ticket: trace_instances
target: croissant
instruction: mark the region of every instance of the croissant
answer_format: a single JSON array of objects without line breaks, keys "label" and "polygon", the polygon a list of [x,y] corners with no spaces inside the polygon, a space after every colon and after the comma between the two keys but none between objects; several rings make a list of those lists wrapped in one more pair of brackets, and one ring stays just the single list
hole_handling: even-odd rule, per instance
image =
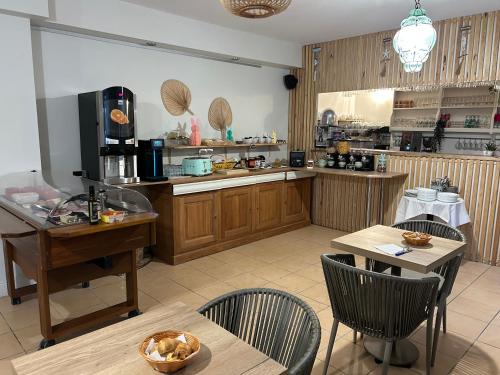
[{"label": "croissant", "polygon": [[175,349],[174,353],[174,357],[176,357],[181,360],[183,360],[187,357],[192,353],[192,349],[191,348],[188,344],[180,342]]},{"label": "croissant", "polygon": [[161,355],[167,353],[173,352],[176,348],[180,342],[179,340],[175,339],[168,338],[164,338],[157,343],[157,347],[156,348]]}]

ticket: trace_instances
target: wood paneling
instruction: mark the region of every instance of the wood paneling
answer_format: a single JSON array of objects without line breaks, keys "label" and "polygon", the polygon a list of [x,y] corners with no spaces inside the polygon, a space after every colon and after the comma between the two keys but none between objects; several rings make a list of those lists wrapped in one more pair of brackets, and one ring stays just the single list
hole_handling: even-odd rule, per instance
[{"label": "wood paneling", "polygon": [[221,231],[223,240],[238,238],[252,232],[252,187],[243,187],[241,188],[226,189],[221,192],[221,206],[222,224]]},{"label": "wood paneling", "polygon": [[460,194],[464,201],[472,222],[462,228],[468,239],[467,258],[493,265],[500,265],[499,239],[500,233],[500,160],[486,157],[483,161],[479,158],[470,159],[461,156],[449,157],[432,156],[398,155],[390,155],[388,167],[390,171],[405,172],[409,174],[403,188],[389,192],[393,199],[394,204],[386,206],[386,215],[384,224],[389,225],[394,221],[397,205],[405,189],[422,186],[430,186],[431,180],[444,175],[449,176],[453,184],[458,186]]},{"label": "wood paneling", "polygon": [[282,198],[283,182],[272,182],[274,183],[259,184],[254,187],[254,199],[255,209],[253,217],[254,219],[254,230],[260,230],[273,228],[278,226],[281,224],[282,210]]},{"label": "wood paneling", "polygon": [[[289,135],[288,140],[290,150],[306,150],[306,158],[315,158],[311,152],[314,146],[314,127],[317,113],[317,93],[385,88],[400,88],[420,86],[441,86],[472,83],[486,83],[500,80],[500,11],[491,12],[439,21],[433,23],[438,35],[437,42],[421,72],[417,73],[406,73],[391,43],[387,43],[390,54],[388,62],[383,60],[384,38],[393,38],[397,30],[392,30],[305,46],[303,50],[303,68],[290,70],[297,76],[299,82],[296,88],[290,92],[289,115]],[[460,28],[469,25],[467,52],[460,65]],[[313,48],[320,47],[318,79],[314,82]]]},{"label": "wood paneling", "polygon": [[[354,232],[366,228],[367,216],[371,226],[379,223],[379,219],[383,217],[383,222],[390,221],[389,217],[392,213],[392,208],[397,206],[399,197],[398,193],[403,191],[405,176],[399,176],[389,179],[369,179],[363,177],[332,174],[319,174],[315,177],[313,185],[312,223],[338,230],[349,232]],[[384,200],[385,204],[381,213],[380,201],[381,187],[384,183]],[[369,208],[368,193],[370,180],[371,180],[371,204]]]},{"label": "wood paneling", "polygon": [[310,216],[310,197],[311,179],[307,178],[308,179],[303,179],[287,181],[284,183],[283,192],[283,223],[287,224],[307,220]]},{"label": "wood paneling", "polygon": [[174,198],[173,213],[174,221],[173,225],[174,229],[174,237],[178,244],[177,248],[179,252],[187,251],[195,248],[212,244],[218,240],[219,224],[219,196],[217,192],[210,192],[206,193],[193,194],[185,196],[179,196]]}]

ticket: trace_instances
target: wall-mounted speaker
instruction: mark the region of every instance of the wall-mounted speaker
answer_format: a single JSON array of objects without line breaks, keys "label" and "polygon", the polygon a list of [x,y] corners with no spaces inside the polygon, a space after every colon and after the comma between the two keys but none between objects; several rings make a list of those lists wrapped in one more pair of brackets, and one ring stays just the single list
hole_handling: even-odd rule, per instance
[{"label": "wall-mounted speaker", "polygon": [[284,86],[289,90],[295,89],[297,85],[298,81],[298,80],[294,75],[290,74],[283,76]]}]

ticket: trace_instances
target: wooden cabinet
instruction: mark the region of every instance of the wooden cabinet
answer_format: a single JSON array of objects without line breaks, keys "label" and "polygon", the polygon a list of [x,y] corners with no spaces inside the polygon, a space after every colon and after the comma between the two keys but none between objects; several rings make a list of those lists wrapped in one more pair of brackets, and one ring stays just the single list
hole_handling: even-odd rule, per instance
[{"label": "wooden cabinet", "polygon": [[285,181],[283,189],[283,223],[286,224],[308,220],[310,216],[310,201],[311,179],[300,179],[298,180]]},{"label": "wooden cabinet", "polygon": [[219,207],[218,200],[219,196],[217,192],[209,192],[175,197],[173,206],[174,228],[174,234],[176,245],[176,252],[183,252],[200,247],[210,245],[214,243],[218,240],[219,224]]},{"label": "wooden cabinet", "polygon": [[227,189],[221,192],[221,223],[221,238],[224,240],[238,238],[249,234],[252,230],[252,187],[243,187],[239,188]]},{"label": "wooden cabinet", "polygon": [[247,186],[229,188],[212,191],[180,195],[174,195],[172,190],[162,189],[160,185],[150,185],[148,193],[156,210],[160,215],[157,234],[157,244],[154,255],[172,264],[178,264],[288,231],[297,229],[310,224],[309,209],[311,178],[288,181],[265,182]]},{"label": "wooden cabinet", "polygon": [[255,186],[254,191],[254,230],[260,230],[272,228],[279,226],[281,224],[282,210],[282,196],[283,182],[275,182],[271,183],[261,184]]}]

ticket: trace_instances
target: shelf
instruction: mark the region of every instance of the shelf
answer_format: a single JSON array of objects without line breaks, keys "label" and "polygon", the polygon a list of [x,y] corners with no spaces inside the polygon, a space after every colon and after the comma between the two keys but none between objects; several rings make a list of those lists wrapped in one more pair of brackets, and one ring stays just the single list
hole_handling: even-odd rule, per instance
[{"label": "shelf", "polygon": [[412,131],[419,132],[417,131],[424,132],[432,132],[434,131],[434,127],[430,128],[416,127],[390,127],[389,130],[392,131],[399,131],[397,132],[406,131]]},{"label": "shelf", "polygon": [[436,110],[439,108],[437,107],[412,107],[408,108],[393,108],[393,110]]},{"label": "shelf", "polygon": [[[444,128],[445,133],[491,133],[491,129],[487,128]],[[390,131],[395,132],[409,131],[418,132],[434,132],[434,128],[420,128],[416,127],[414,128],[390,128]],[[495,130],[499,133],[500,133],[500,129],[496,129],[494,129],[493,132],[495,132]]]},{"label": "shelf", "polygon": [[261,148],[274,147],[278,147],[286,145],[286,143],[280,143],[278,144],[243,144],[221,145],[212,145],[208,146],[208,145],[195,146],[185,145],[169,146],[165,146],[165,149],[176,150],[201,149],[210,148],[214,149],[215,148]]},{"label": "shelf", "polygon": [[494,105],[482,105],[478,106],[441,106],[441,109],[493,109],[494,107]]}]

